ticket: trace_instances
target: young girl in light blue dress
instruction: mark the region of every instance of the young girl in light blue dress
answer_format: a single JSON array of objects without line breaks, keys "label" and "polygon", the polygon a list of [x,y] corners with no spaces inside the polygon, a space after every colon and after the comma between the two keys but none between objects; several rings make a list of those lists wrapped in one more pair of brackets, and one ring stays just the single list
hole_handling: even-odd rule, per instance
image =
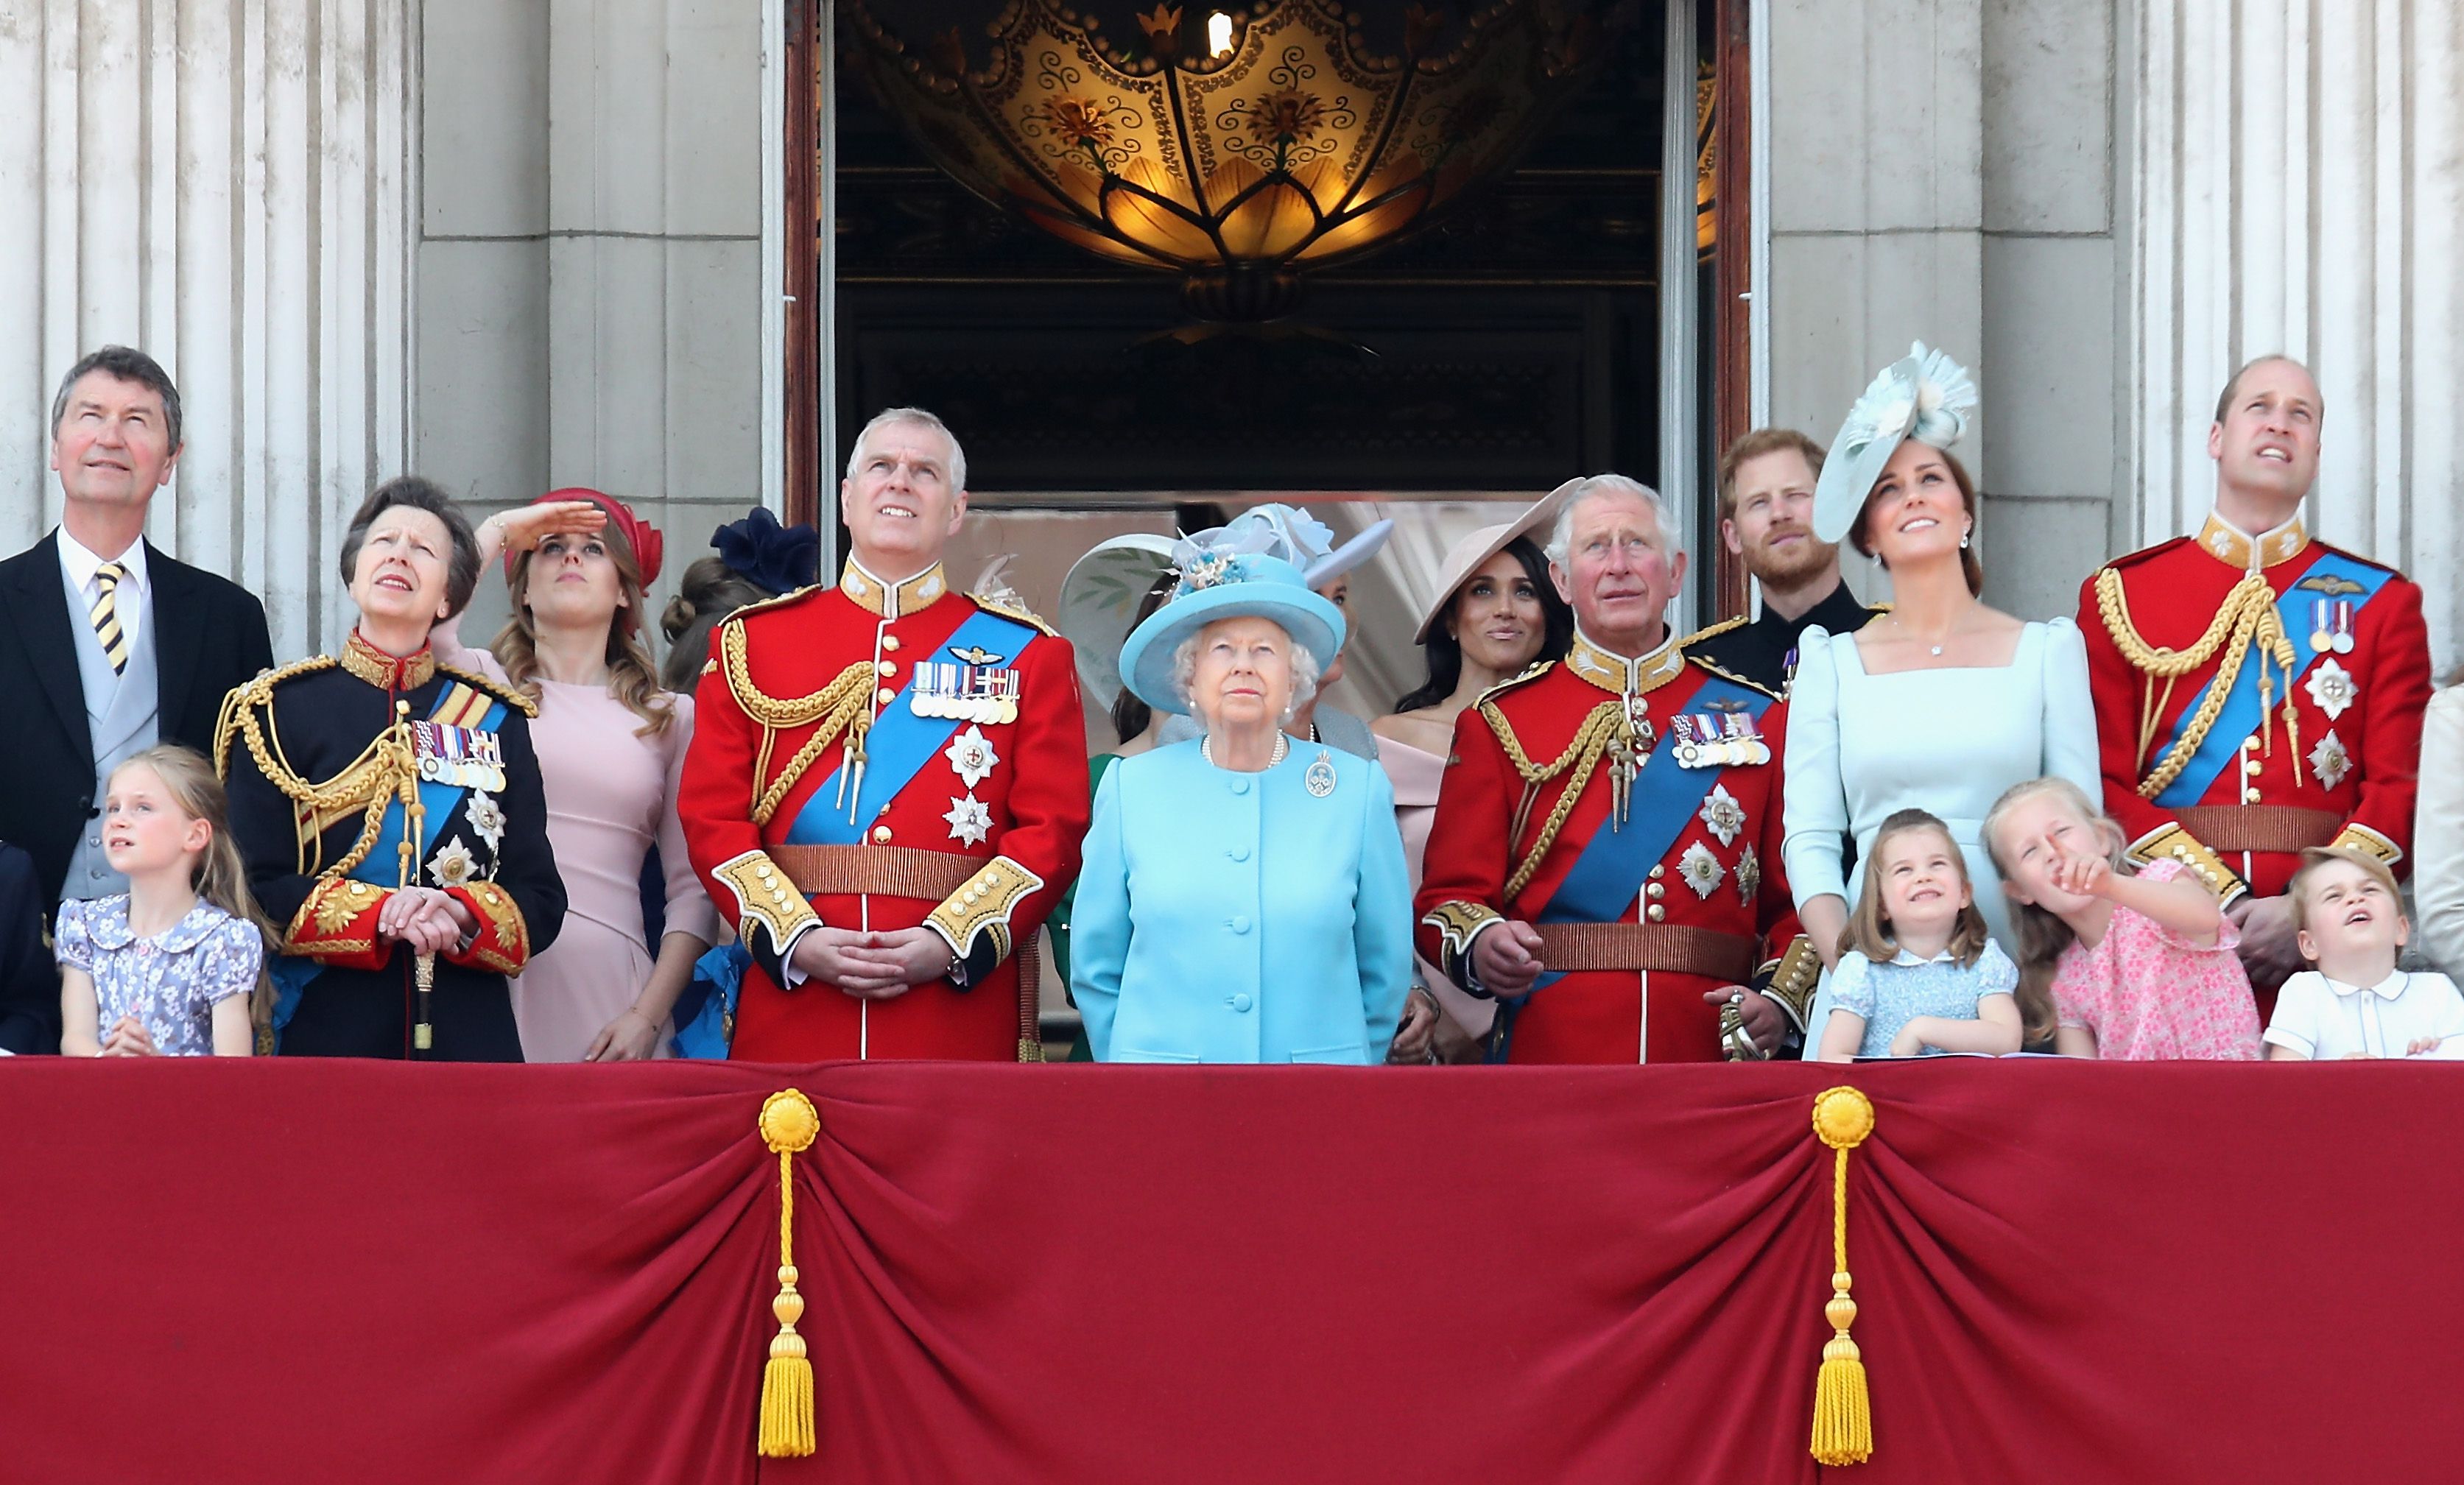
[{"label": "young girl in light blue dress", "polygon": [[55,953],[62,971],[63,1053],[70,1056],[251,1055],[262,1008],[266,938],[247,889],[244,865],[228,831],[224,792],[209,762],[186,747],[163,746],[142,752],[116,768],[107,783],[101,830],[107,860],[130,881],[127,894],[62,904],[56,920]]},{"label": "young girl in light blue dress", "polygon": [[2014,995],[2019,974],[2014,964],[1991,939],[1973,893],[1962,850],[1941,819],[1922,810],[1900,810],[1885,820],[1876,835],[1859,901],[1830,990],[1832,1007],[1819,1042],[1820,1059],[1844,1062],[1859,1057],[1917,1057],[1947,1052],[2004,1054],[2020,1050],[2023,1021]]}]

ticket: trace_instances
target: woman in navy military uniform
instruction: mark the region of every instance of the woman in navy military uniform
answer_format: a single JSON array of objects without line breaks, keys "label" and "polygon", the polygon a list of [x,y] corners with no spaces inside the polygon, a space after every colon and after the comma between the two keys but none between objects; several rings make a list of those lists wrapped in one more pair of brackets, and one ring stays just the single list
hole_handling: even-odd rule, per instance
[{"label": "woman in navy military uniform", "polygon": [[229,784],[232,825],[260,905],[284,929],[282,953],[271,968],[276,988],[275,1038],[282,1054],[510,1061],[522,1059],[506,980],[556,937],[566,901],[546,835],[544,798],[529,734],[530,702],[481,676],[439,666],[428,644],[429,627],[466,605],[477,579],[479,557],[471,526],[436,485],[409,475],[378,486],[352,519],[340,562],[360,618],[341,651],[269,671],[230,693],[217,734],[217,763]]},{"label": "woman in navy military uniform", "polygon": [[1335,748],[1295,742],[1283,729],[1340,648],[1345,622],[1333,604],[1309,589],[1298,567],[1274,556],[1184,542],[1174,553],[1180,576],[1172,599],[1138,625],[1125,645],[1120,668],[1131,689],[1156,710],[1196,714],[1204,735],[1125,758],[1106,775],[1096,797],[1072,919],[1072,987],[1098,1061],[1378,1063],[1387,1055],[1411,976],[1410,890],[1389,782],[1374,764]]}]

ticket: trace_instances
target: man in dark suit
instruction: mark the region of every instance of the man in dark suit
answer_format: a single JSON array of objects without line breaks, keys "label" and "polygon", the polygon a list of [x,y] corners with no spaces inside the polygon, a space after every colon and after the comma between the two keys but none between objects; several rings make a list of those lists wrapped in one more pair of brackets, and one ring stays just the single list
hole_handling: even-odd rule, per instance
[{"label": "man in dark suit", "polygon": [[173,476],[182,445],[179,393],[159,364],[141,351],[111,345],[83,358],[63,379],[52,411],[51,462],[66,500],[62,524],[29,550],[0,564],[0,837],[30,854],[47,910],[64,898],[88,899],[126,889],[101,852],[99,804],[109,771],[130,754],[158,742],[184,744],[209,753],[222,698],[273,663],[266,618],[258,599],[229,580],[169,557],[143,539],[150,500]]}]

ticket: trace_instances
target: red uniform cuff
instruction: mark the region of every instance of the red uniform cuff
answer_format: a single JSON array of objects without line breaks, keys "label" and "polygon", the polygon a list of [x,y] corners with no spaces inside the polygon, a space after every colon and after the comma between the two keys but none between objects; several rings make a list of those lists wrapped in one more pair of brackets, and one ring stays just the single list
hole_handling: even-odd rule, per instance
[{"label": "red uniform cuff", "polygon": [[383,968],[389,958],[391,946],[376,939],[377,917],[390,891],[352,878],[335,877],[321,880],[305,900],[283,933],[284,951],[306,956],[327,965],[350,969],[374,970]]},{"label": "red uniform cuff", "polygon": [[526,923],[511,894],[495,884],[483,882],[472,885],[448,887],[444,890],[470,910],[479,928],[466,947],[444,955],[450,962],[506,975],[520,974],[531,952]]}]

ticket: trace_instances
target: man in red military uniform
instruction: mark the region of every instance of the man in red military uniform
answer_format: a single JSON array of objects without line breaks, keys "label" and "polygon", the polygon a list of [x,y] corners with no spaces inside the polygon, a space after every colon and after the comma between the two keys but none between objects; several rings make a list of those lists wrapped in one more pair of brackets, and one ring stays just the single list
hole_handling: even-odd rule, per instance
[{"label": "man in red military uniform", "polygon": [[1601,475],[1564,487],[1550,549],[1552,578],[1576,613],[1577,636],[1569,657],[1493,689],[1459,719],[1416,906],[1419,951],[1468,992],[1503,1000],[1490,1059],[1519,1062],[1638,1062],[1768,1056],[1792,1023],[1800,1031],[1820,965],[1798,928],[1780,866],[1783,704],[1768,690],[1686,654],[1662,617],[1685,572],[1651,491],[1619,476]]},{"label": "man in red military uniform", "polygon": [[2215,892],[2240,928],[2242,954],[2267,1012],[2277,984],[2300,965],[2283,890],[2305,846],[2357,848],[2402,871],[2412,822],[2423,715],[2431,688],[2421,590],[2393,570],[2313,539],[2299,513],[2318,473],[2322,401],[2309,370],[2286,357],[2263,357],[2237,371],[2220,398],[2208,445],[2218,470],[2214,507],[2199,533],[2122,557],[2088,579],[2080,599],[2106,798],[2138,863],[2168,855],[2189,865]]},{"label": "man in red military uniform", "polygon": [[731,1056],[755,1060],[895,1058],[1040,1060],[1034,976],[1019,961],[1056,897],[1075,875],[1089,811],[1083,723],[1070,646],[1023,609],[951,591],[939,558],[966,512],[964,452],[937,417],[905,407],[878,415],[859,438],[841,494],[852,552],[836,589],[810,588],[737,612],[715,631],[678,802],[692,858],[753,960],[737,1008]]}]

